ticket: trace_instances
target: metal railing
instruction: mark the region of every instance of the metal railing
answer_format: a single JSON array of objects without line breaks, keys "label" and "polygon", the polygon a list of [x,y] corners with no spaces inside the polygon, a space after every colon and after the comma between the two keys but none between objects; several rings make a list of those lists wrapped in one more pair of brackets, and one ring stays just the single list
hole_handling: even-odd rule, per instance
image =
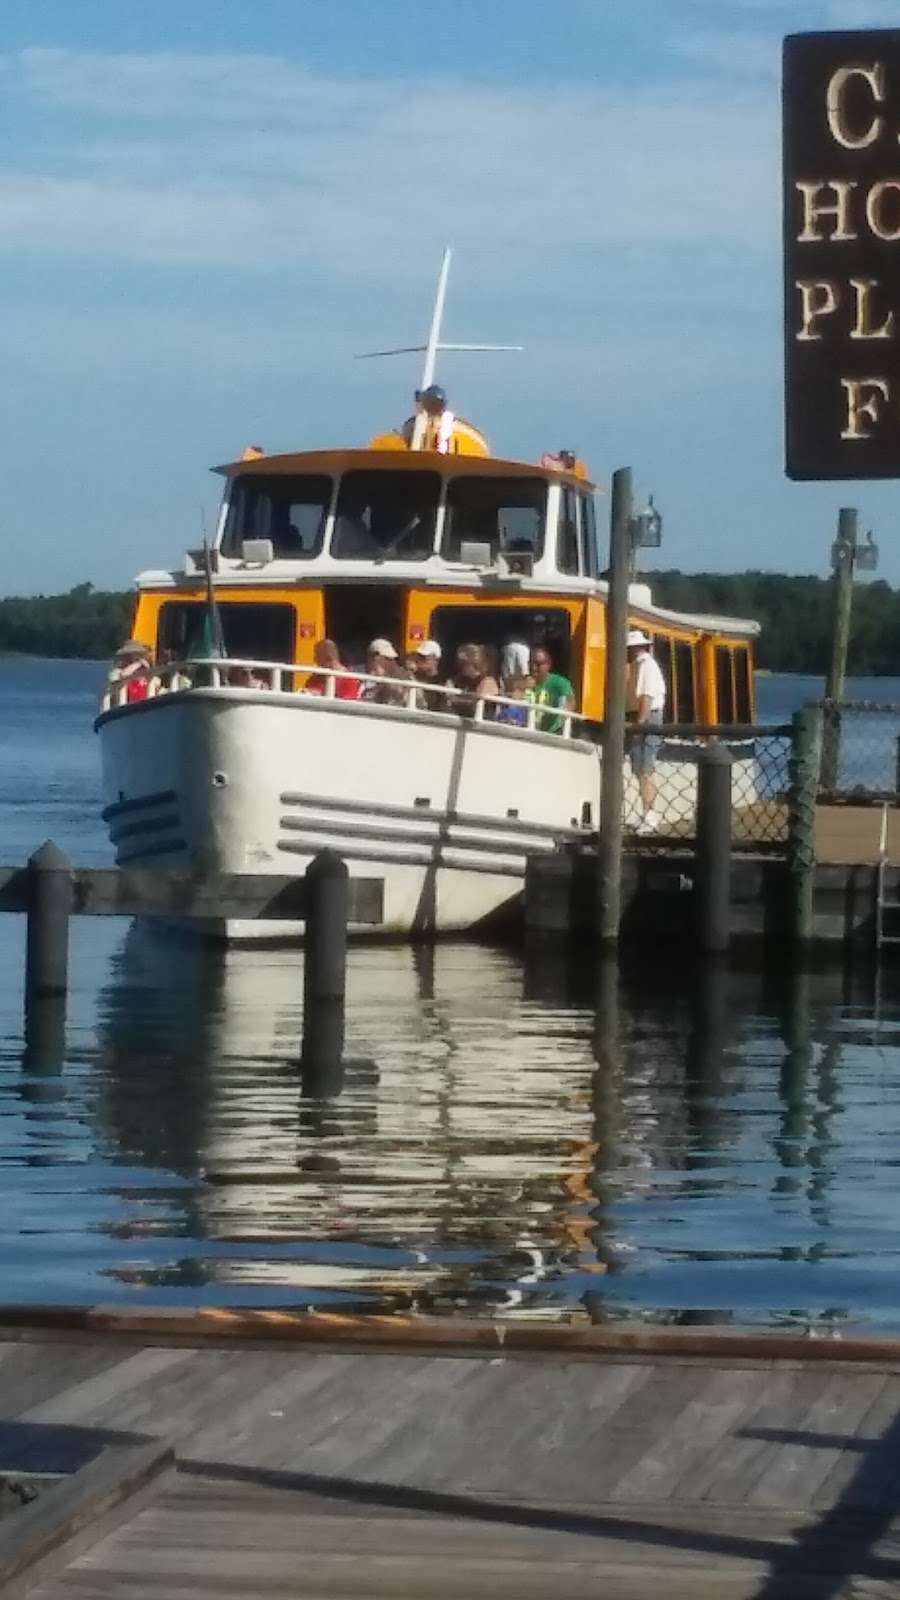
[{"label": "metal railing", "polygon": [[[453,714],[453,701],[472,706],[471,719],[477,723],[494,722],[512,730],[543,733],[569,738],[598,725],[582,714],[501,695],[480,695],[442,683],[372,674],[362,670],[326,668],[312,663],[278,663],[252,658],[197,658],[154,668],[143,680],[147,685],[145,700],[194,688],[262,690],[321,699],[338,699],[337,680],[347,680],[363,687],[358,702],[347,698],[342,704],[367,706],[377,704],[398,710]],[[111,678],[102,696],[101,709],[107,711],[131,704],[129,686],[139,674]],[[296,687],[294,679],[299,676],[324,679],[323,689],[310,690],[307,684]],[[508,708],[516,717],[497,717],[499,708]]]}]

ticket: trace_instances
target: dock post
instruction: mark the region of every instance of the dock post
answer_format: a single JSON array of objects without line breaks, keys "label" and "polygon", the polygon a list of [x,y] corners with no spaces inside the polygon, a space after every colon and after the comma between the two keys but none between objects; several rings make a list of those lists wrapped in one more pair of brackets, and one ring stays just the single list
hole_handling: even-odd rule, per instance
[{"label": "dock post", "polygon": [[29,885],[29,903],[27,919],[25,1002],[50,995],[66,995],[68,980],[69,921],[73,906],[74,888],[72,867],[64,853],[51,841],[46,841],[30,858],[27,865]]},{"label": "dock post", "polygon": [[827,710],[821,750],[821,782],[823,790],[834,791],[839,785],[842,709],[850,635],[855,572],[858,544],[858,510],[846,507],[839,510],[837,538],[833,547],[832,608],[832,651],[825,691]]},{"label": "dock post", "polygon": [[305,871],[306,899],[305,910],[303,1039],[300,1067],[325,1076],[339,1073],[344,1050],[347,935],[349,900],[349,875],[347,865],[335,851],[327,849],[317,853]]},{"label": "dock post", "polygon": [[729,947],[731,915],[730,896],[732,822],[732,754],[723,744],[711,744],[701,752],[698,769],[698,784],[694,894],[696,935],[700,949],[708,955],[725,953]]},{"label": "dock post", "polygon": [[788,853],[787,857],[791,938],[798,944],[810,942],[813,930],[813,900],[815,873],[815,817],[822,744],[822,717],[817,707],[807,707],[795,713],[792,719],[792,744],[789,769],[788,810]]},{"label": "dock post", "polygon": [[597,934],[601,943],[611,947],[618,942],[621,910],[621,879],[624,784],[625,718],[629,579],[632,551],[632,519],[633,493],[631,468],[620,468],[612,476],[609,583],[606,614],[606,682],[602,754],[600,821],[598,848],[598,873]]}]

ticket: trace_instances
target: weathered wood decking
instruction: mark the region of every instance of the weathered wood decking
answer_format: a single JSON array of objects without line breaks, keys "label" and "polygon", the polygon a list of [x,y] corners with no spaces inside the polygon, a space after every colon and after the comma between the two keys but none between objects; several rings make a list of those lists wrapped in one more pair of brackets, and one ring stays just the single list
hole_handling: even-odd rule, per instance
[{"label": "weathered wood decking", "polygon": [[80,1533],[84,1549],[53,1575],[35,1573],[2,1591],[43,1600],[204,1600],[208,1597],[433,1596],[655,1596],[663,1584],[669,1597],[873,1597],[900,1592],[900,1345],[864,1361],[835,1363],[819,1345],[815,1360],[755,1360],[724,1338],[719,1356],[690,1357],[676,1339],[666,1353],[450,1354],[359,1352],[285,1344],[196,1348],[102,1336],[51,1334],[0,1341],[0,1406],[3,1467],[78,1464],[104,1448],[146,1449],[148,1441],[170,1441],[179,1470],[162,1473],[111,1532]]}]

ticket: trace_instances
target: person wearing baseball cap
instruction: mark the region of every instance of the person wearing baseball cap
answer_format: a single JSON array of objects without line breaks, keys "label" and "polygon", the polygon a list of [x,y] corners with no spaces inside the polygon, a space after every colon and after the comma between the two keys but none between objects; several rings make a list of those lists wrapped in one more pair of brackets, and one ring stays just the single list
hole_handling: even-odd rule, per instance
[{"label": "person wearing baseball cap", "polygon": [[441,646],[434,639],[426,639],[419,642],[406,654],[406,667],[421,688],[417,696],[417,704],[420,709],[435,710],[443,709],[443,696],[440,700],[435,690],[439,673],[442,654]]},{"label": "person wearing baseball cap", "polygon": [[[666,684],[662,671],[651,653],[652,641],[640,628],[628,631],[626,642],[628,669],[626,692],[626,707],[634,723],[643,728],[662,723],[666,699]],[[630,750],[630,760],[632,771],[639,784],[643,814],[637,830],[640,834],[651,834],[657,830],[661,820],[655,809],[657,786],[655,774],[658,738],[643,734],[633,740]]]}]

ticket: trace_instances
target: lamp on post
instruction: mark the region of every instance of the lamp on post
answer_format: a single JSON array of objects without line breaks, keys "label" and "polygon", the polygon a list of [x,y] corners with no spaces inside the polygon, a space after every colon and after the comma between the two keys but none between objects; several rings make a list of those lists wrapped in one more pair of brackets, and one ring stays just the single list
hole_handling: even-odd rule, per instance
[{"label": "lamp on post", "polygon": [[646,508],[632,515],[629,521],[630,545],[630,577],[634,577],[637,567],[637,549],[657,548],[661,546],[662,538],[663,518],[654,503],[653,495],[649,495]]}]

